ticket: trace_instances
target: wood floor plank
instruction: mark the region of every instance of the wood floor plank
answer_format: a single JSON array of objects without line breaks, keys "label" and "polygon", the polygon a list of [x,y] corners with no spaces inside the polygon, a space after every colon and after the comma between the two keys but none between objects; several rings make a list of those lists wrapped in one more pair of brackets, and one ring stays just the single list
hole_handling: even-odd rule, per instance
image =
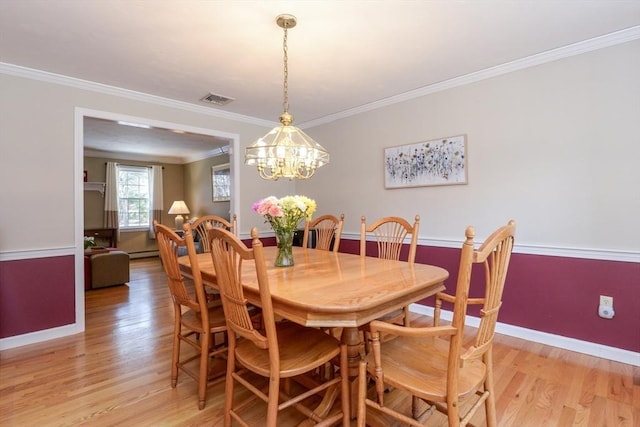
[{"label": "wood floor plank", "polygon": [[496,409],[501,426],[521,426],[516,422],[520,413],[529,409],[532,402],[528,397],[537,379],[535,376],[530,375],[520,372],[518,372],[508,387],[504,395],[498,396],[496,404]]},{"label": "wood floor plank", "polygon": [[[197,410],[196,382],[182,374],[175,389],[170,387],[170,366],[172,339],[173,309],[160,263],[157,257],[131,261],[131,282],[127,285],[88,291],[85,296],[86,329],[84,333],[0,352],[0,426],[212,426],[221,425],[223,414],[224,382],[209,387],[205,409]],[[640,427],[640,368],[505,336],[497,335],[494,347],[496,397],[499,426],[530,427],[551,426]],[[250,418],[260,427],[264,418],[264,404],[252,406]],[[281,426],[295,425],[303,419],[293,410],[279,419]],[[408,407],[406,396],[393,389],[386,402]],[[446,417],[439,414],[428,420],[428,426],[446,426]],[[472,420],[473,425],[484,426],[484,415],[481,410]],[[415,325],[430,324],[431,319],[416,315]]]},{"label": "wood floor plank", "polygon": [[[588,423],[587,425],[590,427],[594,427],[603,426],[607,425],[605,421],[606,419],[606,411],[605,413],[606,405],[606,399],[600,396],[595,396],[590,409],[590,413]],[[612,424],[611,427],[615,427]]]},{"label": "wood floor plank", "polygon": [[562,409],[560,414],[558,418],[557,426],[571,426],[575,425],[574,421],[576,416],[576,409],[572,408],[565,405]]}]

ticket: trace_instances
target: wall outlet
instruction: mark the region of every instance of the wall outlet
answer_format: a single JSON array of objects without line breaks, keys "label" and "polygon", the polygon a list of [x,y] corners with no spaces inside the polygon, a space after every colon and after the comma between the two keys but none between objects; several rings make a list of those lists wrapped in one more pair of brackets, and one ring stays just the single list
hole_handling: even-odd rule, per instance
[{"label": "wall outlet", "polygon": [[601,318],[610,319],[614,318],[615,312],[613,306],[613,297],[609,296],[605,296],[601,295],[598,310],[598,314]]},{"label": "wall outlet", "polygon": [[613,306],[613,298],[614,297],[601,295],[600,297],[600,301],[599,305],[602,306],[614,307]]}]

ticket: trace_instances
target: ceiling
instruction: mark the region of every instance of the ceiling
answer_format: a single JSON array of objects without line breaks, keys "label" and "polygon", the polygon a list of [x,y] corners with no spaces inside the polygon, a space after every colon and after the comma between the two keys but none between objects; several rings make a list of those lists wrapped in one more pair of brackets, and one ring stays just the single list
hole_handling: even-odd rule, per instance
[{"label": "ceiling", "polygon": [[160,127],[143,128],[126,124],[121,124],[116,121],[89,117],[84,118],[84,155],[91,157],[104,157],[127,160],[151,161],[182,164],[204,159],[229,152],[229,140],[212,136],[189,132],[179,129],[168,129]]},{"label": "ceiling", "polygon": [[[275,122],[282,111],[283,72],[282,29],[275,24],[275,17],[283,12],[297,16],[298,24],[288,35],[290,109],[297,125],[313,123],[397,96],[567,46],[640,25],[640,1],[582,0],[553,0],[413,1],[403,0],[235,1],[167,0],[153,1],[0,0],[0,62],[75,78],[236,114],[238,118]],[[121,136],[121,145],[161,154],[164,146],[176,147],[176,142],[155,143],[152,147],[140,139],[143,131],[99,121],[86,129],[88,135],[95,130],[95,149],[114,148],[113,132]],[[221,107],[199,101],[210,92],[236,99]],[[212,147],[200,137],[192,135],[189,144],[205,144],[204,151]],[[177,134],[164,131],[166,140]]]}]

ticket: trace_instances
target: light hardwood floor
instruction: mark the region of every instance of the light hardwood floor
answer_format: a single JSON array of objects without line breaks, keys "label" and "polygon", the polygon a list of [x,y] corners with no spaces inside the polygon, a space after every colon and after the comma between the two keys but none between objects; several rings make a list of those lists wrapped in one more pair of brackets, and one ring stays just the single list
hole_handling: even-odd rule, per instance
[{"label": "light hardwood floor", "polygon": [[[132,261],[130,285],[90,291],[86,295],[86,332],[77,335],[0,352],[0,426],[183,426],[221,426],[224,383],[209,388],[205,410],[197,410],[196,383],[190,378],[182,374],[175,389],[170,388],[170,366],[173,312],[161,267],[157,257]],[[619,426],[640,427],[640,368],[504,336],[499,336],[494,346],[498,420],[500,426],[594,426]],[[301,418],[293,412],[280,419],[280,425],[295,425]],[[260,425],[264,408],[257,404],[253,409],[256,425]],[[472,421],[478,425],[485,425],[481,414]],[[399,397],[390,395],[388,401],[403,402]],[[433,419],[435,426],[445,425],[442,419]],[[422,317],[416,323],[430,320]]]}]

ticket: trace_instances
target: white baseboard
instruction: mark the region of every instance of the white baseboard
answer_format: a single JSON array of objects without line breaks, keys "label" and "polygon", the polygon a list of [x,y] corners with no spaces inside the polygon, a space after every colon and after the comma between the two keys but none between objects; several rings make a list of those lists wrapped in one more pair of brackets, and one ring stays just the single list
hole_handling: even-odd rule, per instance
[{"label": "white baseboard", "polygon": [[[496,332],[505,335],[581,353],[631,365],[640,367],[640,353],[552,334],[497,322]],[[31,344],[42,342],[83,332],[78,323],[0,339],[0,351]],[[432,317],[434,308],[418,304],[413,304],[409,307],[411,312]],[[480,319],[473,316],[467,316],[466,326],[478,327]],[[452,311],[442,310],[441,315],[442,319],[450,321],[452,317]]]},{"label": "white baseboard", "polygon": [[[595,343],[543,332],[498,322],[496,326],[496,332],[505,335],[564,349],[635,366],[640,366],[640,353]],[[410,311],[416,313],[433,317],[434,308],[418,304],[411,304]],[[478,327],[480,322],[479,318],[472,316],[467,316],[465,324],[472,327]],[[441,318],[448,321],[452,319],[452,311],[441,310]]]},{"label": "white baseboard", "polygon": [[60,338],[83,332],[82,326],[74,323],[69,325],[43,330],[25,334],[0,339],[0,351],[31,344],[39,343],[53,339]]}]

